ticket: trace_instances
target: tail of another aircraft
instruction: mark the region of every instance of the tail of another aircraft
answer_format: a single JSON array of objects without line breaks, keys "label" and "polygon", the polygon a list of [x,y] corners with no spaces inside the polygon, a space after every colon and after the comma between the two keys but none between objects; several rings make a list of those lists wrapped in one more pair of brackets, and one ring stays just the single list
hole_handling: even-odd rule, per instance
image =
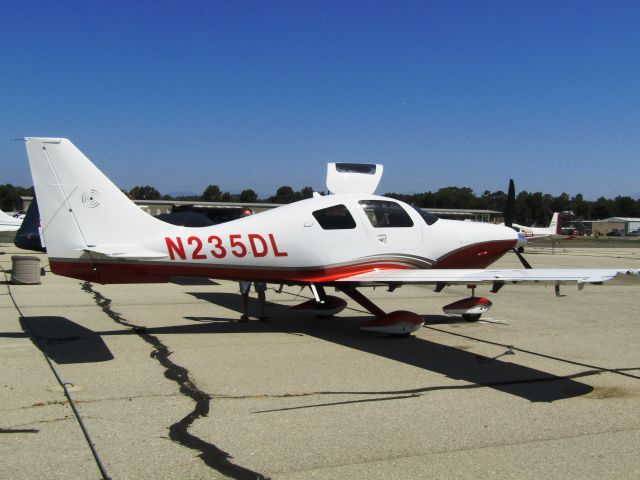
[{"label": "tail of another aircraft", "polygon": [[142,244],[143,236],[160,232],[164,224],[142,211],[85,156],[66,138],[25,138],[30,167],[40,211],[40,223],[49,257],[63,259],[86,259],[94,254],[125,257],[134,253],[139,257],[152,257],[156,253],[145,250]]},{"label": "tail of another aircraft", "polygon": [[549,229],[553,229],[554,230],[556,234],[561,234],[561,227],[560,216],[559,212],[554,212],[551,221],[549,225]]}]

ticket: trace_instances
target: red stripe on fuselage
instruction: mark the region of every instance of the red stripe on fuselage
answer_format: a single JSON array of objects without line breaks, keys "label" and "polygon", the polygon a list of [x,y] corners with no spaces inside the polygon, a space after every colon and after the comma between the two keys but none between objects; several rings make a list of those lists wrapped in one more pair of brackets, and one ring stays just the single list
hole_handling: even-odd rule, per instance
[{"label": "red stripe on fuselage", "polygon": [[[93,282],[106,284],[117,283],[167,283],[171,276],[188,276],[238,280],[254,280],[272,282],[311,283],[327,283],[349,276],[369,273],[373,271],[422,268],[411,264],[395,261],[364,262],[356,264],[331,267],[302,268],[296,269],[222,267],[190,263],[113,262],[95,263],[84,261],[60,259],[50,259],[51,271],[56,274]],[[516,240],[505,240],[471,245],[457,250],[439,259],[433,264],[432,268],[485,268],[497,260],[515,245]]]},{"label": "red stripe on fuselage", "polygon": [[167,283],[171,276],[188,276],[214,278],[234,280],[252,280],[274,282],[313,283],[326,283],[348,276],[371,272],[377,270],[392,270],[413,268],[409,265],[397,263],[369,263],[336,267],[301,269],[261,269],[205,266],[190,264],[127,263],[123,262],[111,263],[96,263],[62,260],[51,260],[50,264],[53,273],[79,279],[103,284],[120,283]]},{"label": "red stripe on fuselage", "polygon": [[517,240],[506,240],[487,242],[466,246],[460,249],[454,251],[438,259],[432,268],[445,269],[477,268],[481,269],[487,267],[499,259],[508,251],[516,245]]}]

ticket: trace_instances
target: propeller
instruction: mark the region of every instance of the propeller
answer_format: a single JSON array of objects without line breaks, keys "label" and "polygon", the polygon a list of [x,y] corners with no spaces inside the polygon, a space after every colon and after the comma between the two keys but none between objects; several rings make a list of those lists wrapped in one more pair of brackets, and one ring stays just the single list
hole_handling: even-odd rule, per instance
[{"label": "propeller", "polygon": [[[515,207],[515,187],[513,179],[510,179],[508,191],[507,196],[507,200],[504,211],[504,225],[510,228],[513,228],[513,219]],[[514,247],[511,250],[514,252],[526,270],[527,269],[531,269],[532,267],[520,252]]]},{"label": "propeller", "polygon": [[513,253],[514,252],[521,262],[525,269],[531,269],[532,267],[521,253],[514,247],[512,249]]},{"label": "propeller", "polygon": [[512,228],[513,220],[513,214],[515,206],[515,188],[513,179],[510,179],[507,197],[507,201],[505,206],[504,215],[504,220],[505,226]]}]

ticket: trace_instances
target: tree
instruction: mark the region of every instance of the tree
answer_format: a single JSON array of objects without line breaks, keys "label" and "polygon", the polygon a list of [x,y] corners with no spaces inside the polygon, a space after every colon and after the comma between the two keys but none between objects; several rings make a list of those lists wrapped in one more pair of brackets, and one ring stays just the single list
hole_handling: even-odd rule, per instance
[{"label": "tree", "polygon": [[258,197],[255,191],[251,189],[244,189],[240,194],[240,202],[247,203],[254,203],[257,201]]},{"label": "tree", "polygon": [[564,211],[571,210],[571,201],[568,194],[563,193],[558,197],[554,198],[550,196],[551,208],[553,212],[560,212]]},{"label": "tree", "polygon": [[571,204],[572,204],[571,209],[575,214],[579,218],[590,220],[591,218],[593,206],[593,202],[585,201],[583,195],[580,193],[573,197]]},{"label": "tree", "polygon": [[144,186],[136,186],[131,189],[128,194],[131,199],[142,200],[160,200],[161,196],[160,192],[153,187],[148,185]]},{"label": "tree", "polygon": [[529,195],[527,203],[532,216],[533,225],[544,226],[549,225],[553,212],[550,205],[551,196],[545,195],[540,192],[536,192]]},{"label": "tree", "polygon": [[0,209],[4,211],[12,211],[18,209],[21,196],[33,196],[34,192],[33,187],[27,188],[11,185],[13,184],[0,185]]},{"label": "tree", "polygon": [[289,186],[281,186],[277,191],[275,196],[271,197],[270,201],[274,203],[285,203],[285,204],[294,202],[300,199],[300,193],[295,191]]},{"label": "tree", "polygon": [[532,222],[532,215],[529,207],[530,199],[530,195],[527,191],[522,191],[517,194],[514,205],[514,222],[525,225],[530,225]]},{"label": "tree", "polygon": [[637,217],[639,213],[638,202],[628,196],[619,196],[614,199],[615,206],[616,216],[625,217]]},{"label": "tree", "polygon": [[203,201],[216,202],[221,200],[222,194],[218,185],[209,185],[204,191],[201,197]]},{"label": "tree", "polygon": [[615,212],[615,203],[611,200],[607,199],[604,197],[599,197],[596,201],[593,207],[593,213],[595,218],[599,219],[603,219],[608,218],[614,216]]},{"label": "tree", "polygon": [[482,208],[487,209],[499,211],[504,211],[506,206],[507,196],[505,192],[501,191],[493,192],[485,191],[482,196]]},{"label": "tree", "polygon": [[312,187],[306,186],[307,187],[303,187],[300,192],[300,195],[302,199],[311,198],[313,197],[313,193],[314,191]]}]

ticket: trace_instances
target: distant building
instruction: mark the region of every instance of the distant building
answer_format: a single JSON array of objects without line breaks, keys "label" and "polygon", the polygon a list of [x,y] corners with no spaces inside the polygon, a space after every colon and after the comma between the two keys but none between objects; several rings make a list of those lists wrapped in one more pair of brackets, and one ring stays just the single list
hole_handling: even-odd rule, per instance
[{"label": "distant building", "polygon": [[469,220],[481,222],[494,223],[502,220],[503,213],[498,211],[478,209],[454,209],[430,207],[426,207],[421,209],[442,218],[460,220]]},{"label": "distant building", "polygon": [[623,236],[628,234],[633,231],[640,229],[640,218],[624,217],[611,217],[606,219],[591,222],[592,226],[592,234],[596,236],[604,236],[608,235]]}]

